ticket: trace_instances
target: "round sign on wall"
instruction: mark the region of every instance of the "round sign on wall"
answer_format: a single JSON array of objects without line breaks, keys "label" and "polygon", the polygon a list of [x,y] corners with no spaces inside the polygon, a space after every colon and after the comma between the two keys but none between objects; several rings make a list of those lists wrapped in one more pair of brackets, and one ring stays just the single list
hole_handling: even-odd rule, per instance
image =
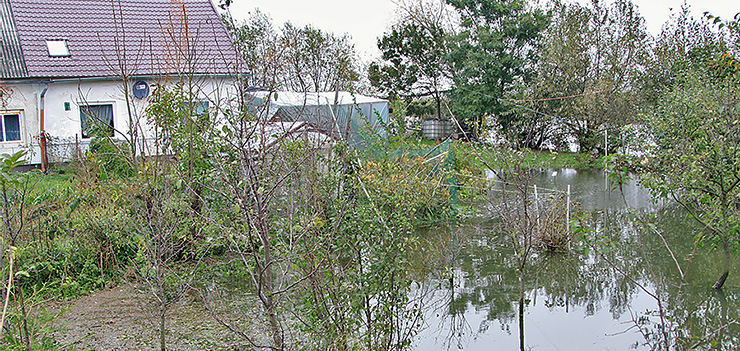
[{"label": "round sign on wall", "polygon": [[149,96],[149,85],[144,81],[138,81],[134,83],[133,89],[133,93],[136,98],[143,99]]}]

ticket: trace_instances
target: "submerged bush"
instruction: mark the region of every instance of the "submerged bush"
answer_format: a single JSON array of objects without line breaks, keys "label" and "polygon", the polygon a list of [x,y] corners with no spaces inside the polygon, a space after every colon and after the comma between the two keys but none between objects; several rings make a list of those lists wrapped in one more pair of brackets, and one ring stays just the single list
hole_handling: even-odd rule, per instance
[{"label": "submerged bush", "polygon": [[537,241],[537,246],[542,249],[549,251],[568,251],[573,237],[573,235],[569,229],[569,224],[567,220],[567,211],[569,210],[566,205],[567,200],[564,194],[556,194],[547,197],[540,205],[542,208],[538,214],[538,219],[537,228],[535,234]]}]

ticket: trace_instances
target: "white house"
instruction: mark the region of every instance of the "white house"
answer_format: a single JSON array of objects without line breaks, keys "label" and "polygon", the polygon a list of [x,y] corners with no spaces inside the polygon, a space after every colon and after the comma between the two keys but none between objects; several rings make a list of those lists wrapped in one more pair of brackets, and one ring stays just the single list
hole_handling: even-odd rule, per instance
[{"label": "white house", "polygon": [[151,137],[151,129],[143,118],[148,99],[159,85],[185,79],[207,108],[209,101],[219,101],[217,96],[229,94],[235,80],[233,67],[237,57],[226,29],[213,4],[207,0],[0,0],[0,153],[11,153],[21,149],[29,150],[28,162],[38,164],[67,160],[77,148],[84,148],[89,141],[92,120],[106,126],[114,137],[124,141],[133,129],[145,137]]}]

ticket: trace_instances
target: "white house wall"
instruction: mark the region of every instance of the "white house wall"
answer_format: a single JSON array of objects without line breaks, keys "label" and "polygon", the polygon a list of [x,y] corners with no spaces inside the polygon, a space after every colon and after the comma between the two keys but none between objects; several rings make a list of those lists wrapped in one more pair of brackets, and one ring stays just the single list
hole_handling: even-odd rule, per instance
[{"label": "white house wall", "polygon": [[[0,106],[0,112],[3,114],[19,112],[21,116],[20,120],[21,140],[9,142],[4,141],[0,143],[0,154],[11,154],[23,150],[29,150],[29,161],[38,160],[36,163],[40,163],[40,155],[38,155],[38,137],[39,133],[38,102],[38,84],[20,84],[18,85],[8,85],[11,90],[10,98],[4,106]],[[43,89],[43,84],[40,88]]]},{"label": "white house wall", "polygon": [[[81,135],[80,105],[112,104],[116,140],[125,140],[123,133],[127,133],[129,125],[129,113],[121,81],[107,80],[67,80],[48,83],[48,89],[45,95],[45,128],[48,138],[48,153],[50,162],[69,161],[77,152],[84,153],[87,149],[90,139],[83,139]],[[8,84],[13,91],[6,107],[0,107],[1,112],[21,111],[21,142],[0,142],[0,153],[12,153],[22,149],[29,150],[28,161],[33,164],[41,163],[39,140],[40,128],[40,113],[39,107],[40,95],[47,84],[41,83]],[[235,96],[234,80],[229,78],[198,78],[197,99],[208,101],[211,108]],[[145,138],[151,147],[154,135],[153,128],[146,123],[145,110],[148,105],[148,99],[141,100],[132,97],[131,112],[134,121],[138,119]],[[148,83],[152,92],[157,88],[157,83],[151,79],[141,79]],[[152,148],[148,148],[143,152],[153,154]],[[69,110],[65,110],[65,103],[69,103]]]}]

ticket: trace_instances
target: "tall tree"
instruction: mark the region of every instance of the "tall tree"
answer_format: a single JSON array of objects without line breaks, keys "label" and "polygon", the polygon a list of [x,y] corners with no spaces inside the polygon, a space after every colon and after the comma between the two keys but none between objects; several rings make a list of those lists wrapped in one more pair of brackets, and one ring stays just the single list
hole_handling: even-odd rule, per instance
[{"label": "tall tree", "polygon": [[740,201],[740,123],[740,93],[738,77],[730,76],[720,79],[712,79],[706,70],[691,70],[683,74],[680,81],[660,98],[656,109],[649,119],[657,147],[654,153],[651,171],[645,182],[658,195],[674,199],[689,211],[692,216],[704,226],[704,232],[696,240],[709,243],[720,249],[723,255],[723,265],[722,272],[714,288],[721,289],[730,271],[731,253],[737,249],[740,213],[737,205]]},{"label": "tall tree", "polygon": [[227,16],[225,21],[237,47],[247,72],[246,85],[252,89],[305,91],[330,91],[338,89],[349,90],[358,79],[358,61],[354,46],[350,43],[347,35],[340,36],[309,26],[298,28],[289,23],[285,23],[280,31],[276,29],[270,17],[257,10],[252,14],[247,22],[237,23]]},{"label": "tall tree", "polygon": [[283,80],[285,88],[295,91],[321,91],[344,90],[350,89],[355,81],[359,79],[357,67],[357,60],[354,45],[350,44],[348,35],[336,36],[331,33],[320,30],[309,25],[299,29],[288,22],[283,26],[281,43],[285,46],[285,61],[286,75]]},{"label": "tall tree", "polygon": [[534,101],[521,102],[524,106],[543,113],[531,113],[523,118],[517,129],[521,135],[519,139],[523,140],[526,147],[538,148],[547,141],[559,147],[563,147],[569,138],[563,134],[562,121],[557,117],[574,114],[574,100],[566,97],[582,94],[585,90],[588,79],[587,76],[591,62],[589,54],[589,23],[592,15],[590,9],[577,4],[567,4],[556,1],[550,5],[551,23],[543,33],[540,60],[532,81],[522,91],[522,98]]},{"label": "tall tree", "polygon": [[525,0],[446,0],[459,11],[462,30],[451,42],[449,55],[453,69],[455,86],[452,93],[456,113],[464,119],[472,122],[480,131],[486,116],[496,116],[503,133],[508,133],[517,115],[504,113],[511,108],[497,100],[511,93],[516,82],[521,81],[526,82],[530,80],[537,59],[536,55],[540,34],[547,27],[548,19],[543,10],[530,8]]},{"label": "tall tree", "polygon": [[740,28],[738,24],[739,14],[732,20],[726,21],[705,13],[706,18],[718,25],[716,29],[688,20],[686,8],[674,26],[665,26],[674,35],[664,36],[663,48],[677,58],[674,69],[678,72],[670,77],[675,81],[662,94],[648,120],[657,148],[653,151],[650,172],[645,175],[644,183],[658,195],[671,198],[688,210],[692,217],[702,224],[704,231],[695,239],[700,243],[708,243],[722,252],[722,272],[713,289],[721,289],[730,274],[732,253],[737,251],[740,240],[738,222],[740,218],[740,210],[737,205],[740,201],[740,126],[740,65],[737,56],[740,49]]},{"label": "tall tree", "polygon": [[710,66],[710,62],[727,49],[722,35],[712,28],[712,24],[708,20],[694,17],[688,6],[682,6],[680,10],[672,14],[668,20],[663,26],[661,33],[656,37],[655,42],[652,48],[650,60],[647,66],[647,73],[643,85],[642,98],[649,104],[655,104],[660,97],[680,81],[682,73],[687,70]]},{"label": "tall tree", "polygon": [[[554,2],[551,10],[553,22],[544,35],[544,42],[533,90],[534,98],[550,99],[538,107],[549,114],[558,116],[558,124],[563,128],[564,136],[572,136],[583,151],[596,150],[603,153],[605,149],[603,134],[606,129],[611,136],[618,134],[621,127],[634,121],[638,110],[637,102],[645,64],[648,57],[649,38],[646,32],[643,19],[630,0],[617,0],[607,7],[602,7],[599,1],[593,1],[589,6]],[[616,143],[609,143],[611,148],[616,147]]]},{"label": "tall tree", "polygon": [[431,1],[422,1],[418,3],[402,4],[401,9],[404,14],[391,30],[378,40],[378,48],[383,52],[382,59],[386,62],[372,62],[369,68],[370,83],[391,98],[410,98],[431,97],[435,100],[437,118],[442,119],[442,110],[441,106],[442,92],[450,83],[449,66],[445,58],[448,52],[447,41],[450,30],[444,28],[449,24],[449,20],[444,3]]},{"label": "tall tree", "polygon": [[228,15],[223,19],[231,33],[234,44],[240,54],[246,72],[245,83],[247,87],[272,90],[280,88],[281,78],[285,71],[283,57],[285,49],[280,40],[280,33],[275,30],[272,20],[269,16],[258,10],[250,14],[249,20],[239,24]]}]

